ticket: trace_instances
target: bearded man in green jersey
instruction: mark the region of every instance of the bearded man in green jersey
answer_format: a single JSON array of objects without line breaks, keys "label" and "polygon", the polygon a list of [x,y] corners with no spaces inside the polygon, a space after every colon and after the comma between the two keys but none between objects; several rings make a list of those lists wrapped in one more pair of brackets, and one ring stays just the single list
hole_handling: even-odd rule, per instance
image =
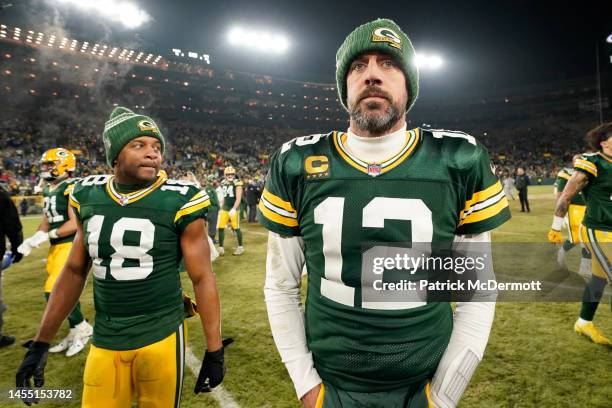
[{"label": "bearded man in green jersey", "polygon": [[[349,130],[297,138],[284,144],[273,156],[259,207],[259,220],[269,231],[265,295],[273,336],[300,399],[306,407],[431,407],[455,407],[478,363],[482,359],[493,318],[495,302],[459,302],[454,317],[448,301],[394,301],[390,290],[373,291],[371,283],[377,274],[365,260],[370,252],[400,246],[410,253],[414,243],[451,247],[455,242],[478,243],[490,249],[489,231],[511,218],[501,184],[494,175],[486,149],[471,136],[456,131],[406,129],[406,114],[418,96],[418,77],[414,50],[409,39],[393,21],[381,18],[356,28],[339,48],[336,58],[336,78],[340,100],[351,116]],[[304,263],[309,276],[305,314],[301,312],[300,285]],[[398,270],[384,270],[384,281]]]},{"label": "bearded man in green jersey", "polygon": [[92,343],[84,373],[83,407],[127,407],[137,395],[138,406],[146,407],[179,407],[183,375],[186,336],[184,304],[178,269],[182,258],[192,281],[208,346],[194,392],[208,391],[222,381],[224,373],[223,349],[221,340],[219,299],[210,259],[210,250],[206,235],[204,218],[210,201],[206,193],[191,183],[168,179],[161,167],[166,142],[159,128],[152,119],[123,108],[114,109],[103,133],[108,165],[112,167],[114,175],[91,175],[76,184],[70,196],[70,204],[77,218],[77,229],[71,253],[53,289],[38,332],[17,373],[16,382],[18,387],[29,388],[32,376],[36,387],[43,385],[48,346],[60,325],[77,302],[91,266],[96,314]]}]

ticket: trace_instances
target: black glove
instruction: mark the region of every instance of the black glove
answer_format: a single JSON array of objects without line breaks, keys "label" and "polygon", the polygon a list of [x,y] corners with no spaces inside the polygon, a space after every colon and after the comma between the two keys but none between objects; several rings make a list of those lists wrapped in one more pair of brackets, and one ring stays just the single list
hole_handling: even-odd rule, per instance
[{"label": "black glove", "polygon": [[21,252],[15,251],[17,252],[13,253],[12,263],[17,263],[23,258],[23,254],[19,253]]},{"label": "black glove", "polygon": [[224,359],[224,350],[223,347],[213,353],[206,350],[203,361],[194,390],[195,394],[202,392],[209,392],[215,387],[221,383],[224,377],[225,372]]},{"label": "black glove", "polygon": [[[44,386],[44,369],[46,365],[49,346],[49,343],[34,341],[29,344],[28,350],[18,370],[16,376],[16,385],[18,389],[31,389],[30,377],[34,379],[34,386],[38,388]],[[25,404],[29,406],[33,403],[38,403],[38,399],[34,398],[27,398],[22,399]]]}]

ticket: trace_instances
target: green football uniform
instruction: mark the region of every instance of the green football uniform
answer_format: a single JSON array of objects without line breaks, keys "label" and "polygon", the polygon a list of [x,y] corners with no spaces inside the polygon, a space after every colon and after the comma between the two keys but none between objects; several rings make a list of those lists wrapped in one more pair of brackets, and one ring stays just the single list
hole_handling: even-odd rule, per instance
[{"label": "green football uniform", "polygon": [[231,181],[225,179],[221,182],[221,186],[223,191],[223,198],[224,200],[222,208],[223,210],[227,211],[231,210],[235,203],[236,199],[236,193],[237,187],[243,186],[243,182],[239,180],[235,179]]},{"label": "green football uniform", "polygon": [[76,185],[69,199],[83,227],[85,244],[92,261],[94,299],[96,314],[93,342],[98,347],[115,350],[130,350],[154,343],[172,334],[184,319],[183,301],[178,269],[182,256],[180,245],[180,237],[188,224],[199,218],[205,217],[210,201],[205,192],[200,190],[192,183],[168,179],[163,171],[151,186],[127,193],[120,193],[115,185],[114,176],[96,175],[87,177]]},{"label": "green football uniform", "polygon": [[[43,211],[49,223],[49,230],[57,229],[62,225],[69,220],[68,210],[69,200],[69,195],[78,179],[74,178],[69,178],[55,185],[47,185],[43,191]],[[54,245],[73,241],[75,233],[71,235],[55,239],[50,239],[50,244]]]},{"label": "green football uniform", "polygon": [[574,164],[574,169],[585,173],[588,177],[588,184],[583,188],[584,197],[587,207],[583,223],[587,227],[593,229],[607,231],[612,231],[612,158],[606,157],[602,152],[596,153],[583,154],[582,158],[577,160]]},{"label": "green football uniform", "polygon": [[[557,177],[555,181],[555,191],[559,193],[563,192],[565,186],[571,177],[575,170],[571,168],[563,168],[558,172]],[[584,197],[581,191],[571,199],[570,204],[579,205],[585,205]]]},{"label": "green football uniform", "polygon": [[[273,157],[258,210],[260,222],[269,230],[284,236],[300,236],[304,239],[308,282],[305,318],[308,347],[312,351],[316,369],[324,381],[344,390],[358,392],[388,391],[420,383],[432,377],[449,341],[452,329],[452,314],[449,302],[386,302],[382,299],[390,292],[373,293],[371,285],[373,270],[364,260],[367,253],[379,245],[403,247],[416,243],[433,243],[450,246],[456,234],[476,234],[491,230],[510,218],[509,208],[501,184],[493,173],[487,151],[471,136],[459,132],[424,130],[418,128],[407,132],[404,146],[398,154],[381,163],[367,163],[352,155],[345,146],[347,135],[341,132],[301,137],[286,143]],[[397,270],[385,271],[384,280],[389,276]]]}]

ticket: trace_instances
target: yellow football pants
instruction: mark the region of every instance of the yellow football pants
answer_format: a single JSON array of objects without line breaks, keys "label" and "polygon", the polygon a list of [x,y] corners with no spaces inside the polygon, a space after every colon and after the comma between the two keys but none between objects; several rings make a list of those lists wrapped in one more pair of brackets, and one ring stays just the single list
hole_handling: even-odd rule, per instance
[{"label": "yellow football pants", "polygon": [[139,349],[120,351],[98,348],[92,344],[86,362],[84,374],[84,385],[82,407],[91,408],[130,408],[135,396],[139,408],[160,408],[179,407],[183,377],[185,344],[187,332],[186,326],[183,322],[173,334],[157,342]]},{"label": "yellow football pants", "polygon": [[239,228],[239,210],[237,210],[233,217],[230,217],[229,211],[223,210],[219,210],[217,228],[220,229],[224,229],[228,222],[231,222],[231,227],[234,231]]},{"label": "yellow football pants", "polygon": [[72,246],[72,242],[68,242],[50,246],[48,254],[46,268],[48,275],[44,285],[44,293],[50,293],[68,258]]},{"label": "yellow football pants", "polygon": [[603,231],[588,228],[582,225],[580,230],[582,242],[586,245],[592,256],[592,274],[601,278],[607,279],[609,283],[612,283],[612,232]]},{"label": "yellow football pants", "polygon": [[568,237],[569,241],[573,244],[580,244],[580,229],[586,210],[586,206],[582,205],[570,204],[568,210],[565,221],[568,232]]}]

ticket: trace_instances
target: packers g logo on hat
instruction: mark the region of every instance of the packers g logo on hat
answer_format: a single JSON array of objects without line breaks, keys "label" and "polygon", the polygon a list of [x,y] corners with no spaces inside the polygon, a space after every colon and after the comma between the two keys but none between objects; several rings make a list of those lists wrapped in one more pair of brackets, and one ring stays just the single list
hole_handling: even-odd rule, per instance
[{"label": "packers g logo on hat", "polygon": [[137,127],[138,127],[140,131],[150,131],[156,134],[159,134],[159,131],[156,125],[151,121],[147,120],[143,120],[139,122],[138,121]]},{"label": "packers g logo on hat", "polygon": [[384,27],[379,27],[373,31],[372,38],[372,42],[386,42],[391,46],[398,49],[402,49],[402,41],[399,35],[395,33],[392,29]]}]

